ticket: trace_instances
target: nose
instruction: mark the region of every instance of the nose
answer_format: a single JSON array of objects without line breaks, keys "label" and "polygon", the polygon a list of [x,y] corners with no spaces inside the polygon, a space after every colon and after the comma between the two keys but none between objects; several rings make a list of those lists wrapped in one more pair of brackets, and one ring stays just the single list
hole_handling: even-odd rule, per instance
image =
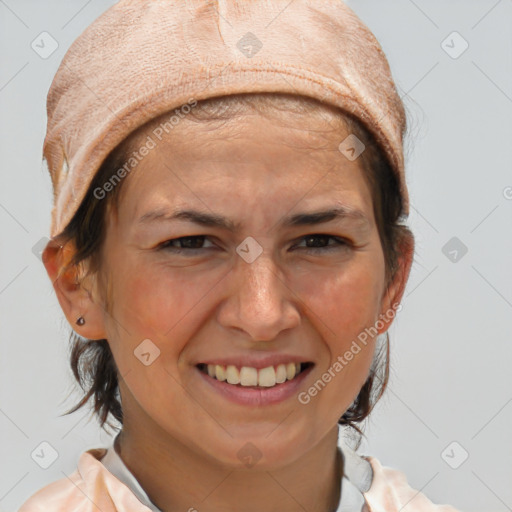
[{"label": "nose", "polygon": [[276,339],[281,331],[293,328],[300,324],[300,314],[295,304],[299,299],[286,283],[283,274],[273,261],[263,253],[253,263],[248,263],[241,259],[235,264],[228,279],[228,295],[221,305],[217,319],[222,326],[231,329],[242,330],[254,341],[270,341]]}]

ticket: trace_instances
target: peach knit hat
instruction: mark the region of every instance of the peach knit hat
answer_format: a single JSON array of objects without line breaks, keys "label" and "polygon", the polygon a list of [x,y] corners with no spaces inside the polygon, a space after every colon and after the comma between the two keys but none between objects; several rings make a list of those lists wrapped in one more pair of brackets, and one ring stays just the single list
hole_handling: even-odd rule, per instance
[{"label": "peach knit hat", "polygon": [[[47,129],[43,152],[52,180],[54,199],[50,231],[52,238],[61,233],[78,209],[97,171],[108,154],[133,131],[152,119],[188,103],[211,97],[248,92],[278,92],[308,96],[336,106],[357,117],[375,137],[399,179],[404,215],[410,211],[404,172],[403,142],[406,120],[404,109],[395,87],[387,60],[376,38],[347,5],[339,0],[120,0],[97,19],[76,39],[67,52],[53,80],[47,99]],[[352,156],[358,148],[345,147]]]}]

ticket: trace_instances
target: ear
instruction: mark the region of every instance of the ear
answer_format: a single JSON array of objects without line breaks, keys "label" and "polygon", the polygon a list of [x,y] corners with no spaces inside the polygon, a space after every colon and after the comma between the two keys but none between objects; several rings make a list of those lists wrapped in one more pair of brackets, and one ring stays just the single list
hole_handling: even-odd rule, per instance
[{"label": "ear", "polygon": [[400,303],[406,287],[412,265],[414,254],[414,237],[411,232],[407,232],[400,241],[399,246],[399,250],[398,267],[392,280],[384,292],[380,314],[379,318],[382,322],[383,326],[377,330],[380,335],[387,331],[392,323],[397,311],[401,309]]},{"label": "ear", "polygon": [[[92,296],[91,292],[86,285],[89,278],[85,279],[80,283],[79,269],[75,266],[65,270],[76,250],[72,242],[62,246],[52,238],[42,253],[42,261],[51,280],[59,302],[68,321],[77,334],[85,338],[93,340],[107,339],[104,322],[104,308],[100,301]],[[85,324],[81,326],[77,325],[76,321],[81,315],[85,320]]]}]

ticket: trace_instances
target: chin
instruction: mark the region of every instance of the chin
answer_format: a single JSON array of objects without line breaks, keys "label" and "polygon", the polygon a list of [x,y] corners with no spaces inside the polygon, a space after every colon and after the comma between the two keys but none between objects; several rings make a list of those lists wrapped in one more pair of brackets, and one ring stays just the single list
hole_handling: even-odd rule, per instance
[{"label": "chin", "polygon": [[271,471],[279,469],[297,460],[307,449],[306,445],[303,452],[299,449],[302,444],[297,442],[283,426],[277,428],[275,424],[253,425],[238,426],[236,430],[229,427],[225,429],[234,437],[223,436],[223,441],[209,443],[209,453],[219,463],[233,469],[249,469],[265,471]]}]

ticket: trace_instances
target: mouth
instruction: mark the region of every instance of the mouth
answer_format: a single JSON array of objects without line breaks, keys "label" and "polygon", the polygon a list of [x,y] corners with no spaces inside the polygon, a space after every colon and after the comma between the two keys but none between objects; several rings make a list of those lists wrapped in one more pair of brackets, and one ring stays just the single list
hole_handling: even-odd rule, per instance
[{"label": "mouth", "polygon": [[306,384],[306,380],[316,364],[312,362],[287,362],[283,360],[277,364],[271,365],[267,362],[260,361],[251,362],[260,367],[240,366],[233,364],[210,364],[216,361],[197,364],[195,369],[206,392],[213,392],[218,396],[240,406],[248,407],[247,411],[265,406],[274,406],[296,397],[300,391]]},{"label": "mouth", "polygon": [[223,365],[200,363],[196,366],[202,373],[217,381],[239,388],[258,389],[278,388],[289,381],[293,381],[297,379],[304,373],[308,371],[315,364],[312,362],[302,362],[298,363],[290,362],[268,366],[264,368],[258,368],[247,366]]}]

